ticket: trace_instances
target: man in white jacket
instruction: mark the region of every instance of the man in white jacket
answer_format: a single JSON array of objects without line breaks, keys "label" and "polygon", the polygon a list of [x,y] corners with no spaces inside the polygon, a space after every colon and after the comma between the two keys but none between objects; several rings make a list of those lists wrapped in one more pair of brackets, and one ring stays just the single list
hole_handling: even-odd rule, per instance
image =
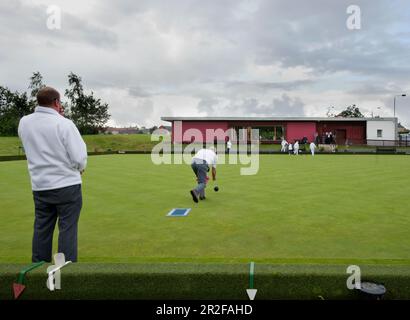
[{"label": "man in white jacket", "polygon": [[281,147],[281,152],[286,152],[287,147],[288,145],[288,141],[287,143],[286,139],[282,138]]},{"label": "man in white jacket", "polygon": [[52,244],[55,225],[58,217],[59,236],[58,243],[58,252],[64,253],[66,260],[77,262],[77,235],[79,215],[82,207],[81,176],[85,169],[87,161],[87,153],[86,146],[78,130],[72,121],[62,116],[63,110],[60,100],[60,93],[51,87],[45,87],[38,92],[37,97],[38,106],[32,114],[25,116],[20,120],[18,132],[26,154],[31,181],[35,210],[34,232],[32,246],[32,262],[45,261],[50,263],[52,255]]},{"label": "man in white jacket", "polygon": [[310,144],[310,148],[312,156],[316,155],[315,154],[315,149],[317,148],[314,142],[312,141]]},{"label": "man in white jacket", "polygon": [[297,155],[299,154],[299,143],[300,142],[296,141],[293,147],[294,151],[294,154]]}]

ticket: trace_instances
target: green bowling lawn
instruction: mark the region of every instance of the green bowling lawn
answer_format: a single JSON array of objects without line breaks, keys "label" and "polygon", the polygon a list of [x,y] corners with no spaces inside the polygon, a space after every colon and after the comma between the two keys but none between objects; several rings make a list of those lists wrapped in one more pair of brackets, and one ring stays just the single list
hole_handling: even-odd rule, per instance
[{"label": "green bowling lawn", "polygon": [[[348,264],[352,263],[383,264],[410,264],[410,160],[409,156],[385,155],[323,155],[313,158],[309,156],[267,155],[260,157],[260,168],[257,175],[243,177],[239,173],[240,165],[219,165],[218,170],[219,193],[214,192],[208,187],[206,200],[194,205],[189,193],[195,182],[189,165],[153,165],[149,155],[111,155],[90,157],[83,183],[84,203],[79,225],[79,262],[154,263],[163,262],[216,263],[293,263]],[[30,263],[33,219],[33,206],[26,161],[0,162],[0,255],[2,263]],[[193,208],[188,217],[171,218],[165,216],[169,210],[176,207]]]}]

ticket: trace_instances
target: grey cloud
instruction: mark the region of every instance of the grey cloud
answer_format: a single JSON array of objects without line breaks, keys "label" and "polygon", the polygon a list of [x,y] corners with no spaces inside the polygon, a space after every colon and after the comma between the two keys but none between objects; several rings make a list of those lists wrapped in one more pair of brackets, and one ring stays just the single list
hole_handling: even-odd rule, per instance
[{"label": "grey cloud", "polygon": [[65,37],[74,43],[79,40],[93,45],[97,47],[105,48],[116,49],[118,45],[118,36],[110,30],[88,23],[88,22],[67,14],[66,15],[61,29],[62,33],[61,37]]},{"label": "grey cloud", "polygon": [[[346,29],[346,9],[352,2],[347,0],[333,1],[322,0],[300,1],[291,0],[255,1],[257,9],[250,15],[247,21],[240,20],[233,14],[240,4],[245,2],[237,1],[179,1],[175,2],[159,1],[140,1],[136,4],[130,0],[118,2],[113,10],[120,16],[142,15],[148,12],[156,18],[157,27],[163,30],[189,31],[208,35],[209,38],[222,39],[236,48],[238,55],[233,57],[238,68],[244,62],[240,57],[245,55],[260,64],[282,63],[284,67],[304,66],[311,67],[316,74],[331,73],[342,71],[381,77],[405,77],[410,70],[406,63],[409,44],[401,41],[402,36],[391,31],[391,27],[398,21],[405,21],[398,4],[405,4],[402,0],[395,6],[386,2],[378,2],[367,0],[358,0],[354,2],[362,8],[363,29],[354,33]],[[214,63],[205,55],[204,59],[187,61],[200,78],[208,75],[208,71],[213,72],[215,76],[221,68],[225,76],[236,73],[229,60],[224,59]],[[178,77],[190,71],[177,68],[170,68],[168,65],[163,74],[170,72]],[[108,2],[104,2],[101,8],[108,8]],[[220,58],[226,52],[220,52]]]},{"label": "grey cloud", "polygon": [[198,111],[205,111],[208,116],[301,116],[305,115],[304,108],[305,104],[298,98],[291,98],[286,94],[282,94],[279,98],[274,98],[270,104],[264,104],[255,98],[244,99],[238,102],[232,103],[222,108],[220,106],[220,100],[216,99],[202,99],[198,105]]},{"label": "grey cloud", "polygon": [[134,86],[129,88],[128,87],[128,91],[130,95],[139,98],[144,98],[152,96],[153,95],[144,89],[138,86]]},{"label": "grey cloud", "polygon": [[[346,27],[346,8],[351,4],[350,0],[332,1],[318,0],[298,2],[285,0],[263,2],[263,6],[258,15],[259,24],[254,24],[251,34],[256,36],[252,42],[258,51],[257,62],[263,64],[268,64],[279,61],[285,66],[305,66],[313,68],[316,73],[346,71],[367,75],[393,78],[399,76],[404,77],[410,70],[410,65],[403,65],[410,47],[408,42],[401,41],[401,37],[395,33],[393,26],[399,21],[405,21],[399,5],[393,5],[386,2],[363,0],[354,2],[362,8],[362,29],[358,31],[349,31]],[[271,19],[271,12],[281,12],[280,19]],[[269,30],[274,30],[277,32],[262,32],[262,29]],[[395,2],[404,4],[404,0]]]},{"label": "grey cloud", "polygon": [[215,30],[219,32],[223,29],[230,28],[232,17],[232,10],[242,1],[232,0],[209,1],[193,0],[163,1],[164,0],[124,0],[116,1],[116,5],[112,7],[112,1],[108,0],[101,0],[96,10],[98,15],[111,22],[117,23],[125,17],[141,18],[143,14],[149,13],[159,18],[156,22],[158,27],[165,30],[187,28],[193,31],[202,30]]},{"label": "grey cloud", "polygon": [[215,98],[202,98],[199,102],[197,108],[199,112],[205,111],[209,114],[213,114],[217,113],[217,107],[220,103],[221,102],[219,99]]},{"label": "grey cloud", "polygon": [[284,94],[278,98],[274,98],[271,103],[267,105],[263,104],[257,104],[255,100],[251,101],[254,103],[243,104],[243,111],[250,114],[254,115],[263,116],[304,116],[304,103],[298,98],[291,99],[287,94]]},{"label": "grey cloud", "polygon": [[372,96],[374,97],[388,95],[393,96],[399,93],[406,92],[405,90],[398,85],[393,84],[389,85],[375,84],[365,84],[359,83],[355,88],[347,92],[350,94],[365,96]]},{"label": "grey cloud", "polygon": [[235,88],[239,90],[247,88],[254,89],[268,90],[272,89],[291,90],[306,86],[313,83],[313,80],[294,80],[296,81],[276,82],[269,82],[247,81],[249,82],[241,81],[231,81],[226,83],[226,88]]},{"label": "grey cloud", "polygon": [[125,109],[124,106],[116,105],[110,105],[110,112],[113,118],[117,123],[121,123],[125,125],[133,125],[137,124],[138,125],[145,124],[154,112],[154,105],[151,99],[142,98],[137,100],[136,100],[134,104],[130,105]]},{"label": "grey cloud", "polygon": [[108,29],[97,25],[89,21],[81,19],[66,12],[61,11],[61,29],[57,30],[49,30],[46,24],[48,16],[46,6],[32,4],[29,6],[24,4],[20,0],[0,2],[0,36],[2,40],[13,45],[19,43],[19,47],[24,46],[31,42],[35,43],[36,46],[41,46],[48,42],[50,44],[56,46],[65,45],[63,46],[75,45],[78,43],[86,43],[97,47],[108,48],[115,48],[117,44],[117,35]]},{"label": "grey cloud", "polygon": [[288,95],[284,94],[279,98],[273,99],[272,105],[273,109],[273,115],[276,116],[303,116],[305,115],[304,108],[304,104],[299,98],[291,99]]}]

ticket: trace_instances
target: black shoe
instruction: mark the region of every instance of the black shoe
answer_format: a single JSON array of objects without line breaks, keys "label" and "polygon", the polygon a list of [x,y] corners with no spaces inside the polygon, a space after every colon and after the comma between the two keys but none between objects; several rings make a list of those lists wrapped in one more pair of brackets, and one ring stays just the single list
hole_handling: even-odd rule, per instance
[{"label": "black shoe", "polygon": [[190,191],[193,201],[196,203],[198,203],[198,198],[195,191],[193,190]]},{"label": "black shoe", "polygon": [[201,200],[205,200],[207,198],[204,196],[200,196],[199,199]]}]

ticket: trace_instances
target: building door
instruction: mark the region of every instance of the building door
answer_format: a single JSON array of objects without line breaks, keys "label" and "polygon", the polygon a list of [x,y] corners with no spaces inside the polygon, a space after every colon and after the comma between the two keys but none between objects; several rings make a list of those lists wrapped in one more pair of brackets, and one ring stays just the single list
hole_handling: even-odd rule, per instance
[{"label": "building door", "polygon": [[346,142],[346,129],[336,129],[336,144],[340,145],[344,145]]}]

